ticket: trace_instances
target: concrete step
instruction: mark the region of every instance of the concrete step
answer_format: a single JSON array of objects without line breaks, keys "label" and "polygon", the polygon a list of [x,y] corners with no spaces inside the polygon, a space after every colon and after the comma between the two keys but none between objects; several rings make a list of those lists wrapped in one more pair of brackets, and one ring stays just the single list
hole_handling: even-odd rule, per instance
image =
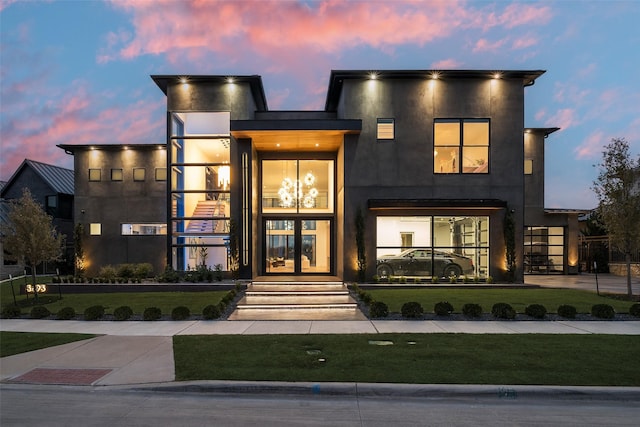
[{"label": "concrete step", "polygon": [[284,304],[291,305],[300,305],[300,306],[312,304],[319,305],[352,304],[356,302],[347,294],[339,295],[329,295],[299,294],[277,294],[273,295],[257,294],[247,294],[243,300],[241,300],[239,304],[246,305],[280,305]]},{"label": "concrete step", "polygon": [[344,291],[348,292],[347,286],[340,282],[329,282],[325,283],[317,282],[294,283],[274,282],[254,282],[248,286],[247,291],[256,292],[256,291],[263,292],[333,292]]}]

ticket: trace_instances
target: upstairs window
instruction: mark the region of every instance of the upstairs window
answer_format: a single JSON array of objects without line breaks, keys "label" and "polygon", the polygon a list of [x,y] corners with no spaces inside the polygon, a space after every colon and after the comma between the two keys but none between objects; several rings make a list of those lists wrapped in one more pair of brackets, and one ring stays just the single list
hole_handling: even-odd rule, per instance
[{"label": "upstairs window", "polygon": [[452,174],[467,173],[488,173],[489,155],[489,119],[437,119],[434,124],[434,173]]},{"label": "upstairs window", "polygon": [[524,171],[525,175],[532,175],[533,173],[533,160],[531,159],[525,159],[524,164]]},{"label": "upstairs window", "polygon": [[133,168],[133,177],[134,181],[145,181],[145,168]]},{"label": "upstairs window", "polygon": [[101,169],[89,169],[88,173],[89,181],[95,181],[93,182],[101,181]]},{"label": "upstairs window", "polygon": [[393,140],[395,136],[394,133],[394,119],[382,118],[377,118],[377,140]]},{"label": "upstairs window", "polygon": [[118,168],[119,169],[111,169],[111,180],[114,181],[123,181],[123,170]]}]

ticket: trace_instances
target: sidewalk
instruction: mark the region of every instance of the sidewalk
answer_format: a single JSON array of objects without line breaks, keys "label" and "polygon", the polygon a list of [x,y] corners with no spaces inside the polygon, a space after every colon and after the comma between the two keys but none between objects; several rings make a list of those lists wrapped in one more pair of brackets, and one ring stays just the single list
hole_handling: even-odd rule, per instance
[{"label": "sidewalk", "polygon": [[99,322],[15,319],[2,319],[0,323],[0,330],[17,332],[76,333],[85,333],[101,335],[91,339],[7,357],[0,359],[0,381],[13,383],[112,386],[170,383],[175,379],[172,337],[178,335],[200,335],[231,334],[247,335],[268,334],[366,334],[389,333],[545,334],[595,334],[640,335],[640,321],[453,321],[449,320],[403,321],[370,320],[364,321],[186,321],[126,322],[105,321]]}]

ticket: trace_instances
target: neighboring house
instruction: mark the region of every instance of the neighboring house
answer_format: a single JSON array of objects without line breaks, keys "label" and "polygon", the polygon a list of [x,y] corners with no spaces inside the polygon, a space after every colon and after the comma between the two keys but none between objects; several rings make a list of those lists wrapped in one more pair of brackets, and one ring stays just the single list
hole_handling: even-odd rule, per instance
[{"label": "neighboring house", "polygon": [[345,280],[357,279],[356,215],[359,209],[364,215],[368,279],[378,275],[429,277],[455,275],[506,278],[504,217],[510,211],[515,221],[516,281],[522,282],[524,272],[577,273],[577,211],[544,209],[544,140],[557,128],[526,129],[524,123],[525,89],[545,72],[540,70],[485,71],[481,70],[413,70],[379,71],[331,71],[325,106],[322,111],[269,111],[261,76],[151,76],[167,98],[167,141],[161,145],[59,145],[74,157],[76,176],[75,217],[89,230],[83,241],[91,275],[102,265],[126,262],[153,262],[157,272],[167,264],[180,271],[203,265],[229,270],[229,240],[237,238],[240,278],[250,279],[260,276],[336,276]]},{"label": "neighboring house", "polygon": [[[38,273],[45,272],[54,272],[57,267],[61,274],[73,274],[73,229],[74,171],[68,169],[27,159],[25,159],[2,188],[0,192],[0,208],[2,212],[0,219],[6,223],[10,200],[18,199],[22,196],[24,188],[28,188],[32,196],[53,219],[53,224],[59,232],[66,236],[65,249],[62,260],[58,262],[47,263],[38,267]],[[9,275],[23,274],[23,267],[19,267],[14,262],[7,260],[3,249],[1,278],[5,278]]]}]

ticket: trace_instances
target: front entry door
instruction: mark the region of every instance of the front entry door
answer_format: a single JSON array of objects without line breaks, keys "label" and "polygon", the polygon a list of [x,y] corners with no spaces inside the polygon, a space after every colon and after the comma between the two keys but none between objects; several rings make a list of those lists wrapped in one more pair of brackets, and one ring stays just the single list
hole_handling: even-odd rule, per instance
[{"label": "front entry door", "polygon": [[332,230],[332,220],[328,219],[265,219],[264,224],[265,260],[264,271],[268,274],[331,274],[332,246],[331,242]]}]

